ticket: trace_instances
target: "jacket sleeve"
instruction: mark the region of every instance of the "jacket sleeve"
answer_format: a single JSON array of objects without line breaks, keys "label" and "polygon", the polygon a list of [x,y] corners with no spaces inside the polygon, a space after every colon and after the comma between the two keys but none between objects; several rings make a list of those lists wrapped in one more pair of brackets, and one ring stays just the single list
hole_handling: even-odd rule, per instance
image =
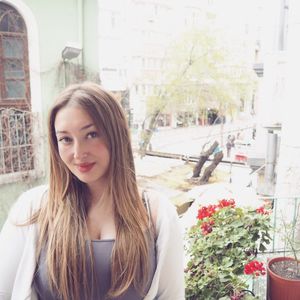
[{"label": "jacket sleeve", "polygon": [[[28,242],[33,243],[29,236],[35,226],[31,225],[23,225],[29,218],[33,211],[35,211],[40,204],[41,196],[45,190],[45,186],[39,186],[28,191],[22,194],[14,204],[9,213],[8,217],[1,230],[0,235],[0,300],[14,299],[15,287],[17,279],[17,274],[19,270],[21,261],[28,260],[30,259],[29,255],[24,255],[27,246],[28,249]],[[30,280],[30,278],[23,278],[22,281]]]},{"label": "jacket sleeve", "polygon": [[25,234],[23,226],[17,226],[18,222],[21,222],[18,216],[23,215],[22,207],[21,202],[23,197],[21,196],[11,209],[7,219],[2,228],[0,235],[0,300],[12,299],[11,298],[14,282],[25,244]]},{"label": "jacket sleeve", "polygon": [[185,300],[184,292],[185,294],[184,281],[184,264],[183,237],[183,233],[175,207],[166,199],[161,199],[159,207],[157,223],[156,228],[157,226],[157,274],[158,286],[156,299],[163,300]]}]

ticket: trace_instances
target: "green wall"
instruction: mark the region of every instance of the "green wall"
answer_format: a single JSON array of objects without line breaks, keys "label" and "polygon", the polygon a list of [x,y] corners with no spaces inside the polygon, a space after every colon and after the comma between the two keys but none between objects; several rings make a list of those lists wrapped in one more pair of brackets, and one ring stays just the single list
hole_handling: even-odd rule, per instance
[{"label": "green wall", "polygon": [[99,73],[99,64],[98,35],[97,29],[98,27],[97,22],[98,9],[97,5],[97,1],[85,1],[84,12],[83,16],[84,20],[83,35],[83,41],[86,46],[83,52],[83,60],[85,65],[90,72],[95,73]]},{"label": "green wall", "polygon": [[[63,88],[65,84],[64,80],[65,76],[61,54],[66,45],[73,44],[82,45],[82,54],[78,58],[72,59],[71,63],[76,64],[80,64],[84,63],[85,68],[95,81],[98,70],[98,51],[97,28],[97,19],[98,9],[96,0],[54,0],[50,1],[32,0],[24,0],[24,3],[28,6],[35,17],[38,29],[40,64],[41,91],[42,97],[41,101],[42,107],[42,128],[46,128],[47,113],[55,98],[59,91]],[[46,182],[46,178],[40,178],[36,180],[26,181],[20,180],[20,182],[9,184],[1,184],[1,174],[0,176],[0,229],[7,214],[8,209],[21,193],[29,188]],[[47,155],[46,153],[44,161],[46,170],[48,163]],[[30,32],[30,27],[26,29]]]}]

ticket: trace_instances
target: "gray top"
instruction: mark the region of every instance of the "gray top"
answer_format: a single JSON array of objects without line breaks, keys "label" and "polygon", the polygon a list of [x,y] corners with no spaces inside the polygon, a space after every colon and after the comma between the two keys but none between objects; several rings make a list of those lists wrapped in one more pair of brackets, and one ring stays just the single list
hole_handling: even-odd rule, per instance
[{"label": "gray top", "polygon": [[[105,296],[110,288],[111,272],[111,255],[115,240],[112,239],[108,240],[92,240],[92,251],[94,255],[95,284],[91,279],[89,282],[91,294],[91,300],[100,300],[108,299]],[[59,300],[60,298],[51,291],[50,288],[47,276],[47,270],[45,254],[45,250],[43,249],[40,256],[37,267],[36,274],[33,280],[33,285],[37,293],[39,300]],[[149,243],[150,247],[149,252],[149,279],[145,288],[145,295],[150,287],[156,268],[156,260],[155,241],[153,235],[152,230],[148,230],[147,235],[149,238]],[[119,300],[139,300],[144,299],[132,284],[125,293],[118,297],[112,299]],[[151,221],[151,215],[148,204],[146,199],[145,204],[149,214],[150,227],[154,226]],[[87,267],[88,274],[92,274],[91,266],[88,262]],[[84,299],[83,295],[80,299]]]},{"label": "gray top", "polygon": [[[111,269],[111,254],[114,243],[114,240],[97,240],[92,242],[94,256],[95,274],[95,284],[92,285],[92,280],[90,280],[92,295],[91,299],[96,300],[104,299],[110,287]],[[53,293],[50,289],[47,277],[47,270],[45,258],[45,251],[42,251],[39,261],[36,274],[34,278],[33,284],[36,290],[39,300],[57,300],[60,298]],[[151,242],[149,261],[150,265],[149,272],[149,280],[145,289],[145,294],[149,290],[155,270],[156,260],[154,242]],[[121,296],[113,299],[122,300],[140,300],[144,298],[131,285],[130,288]],[[88,263],[88,273],[92,274],[91,266]]]}]

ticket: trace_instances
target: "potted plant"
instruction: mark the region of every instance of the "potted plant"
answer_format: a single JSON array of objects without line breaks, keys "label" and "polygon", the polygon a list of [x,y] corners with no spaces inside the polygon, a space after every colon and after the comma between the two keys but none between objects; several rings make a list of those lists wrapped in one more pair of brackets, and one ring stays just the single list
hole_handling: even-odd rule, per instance
[{"label": "potted plant", "polygon": [[[297,215],[291,225],[287,224],[283,217],[282,218],[283,237],[285,250],[288,250],[292,253],[291,256],[275,257],[269,260],[267,266],[267,300],[300,300],[300,264],[298,252],[299,251],[300,241],[295,239],[295,235]],[[299,212],[299,206],[297,210]]]},{"label": "potted plant", "polygon": [[249,275],[254,277],[264,275],[266,271],[262,263],[255,260],[258,251],[264,251],[271,240],[270,234],[271,226],[269,212],[262,207],[258,209],[244,208],[236,207],[234,199],[222,199],[215,205],[201,206],[198,211],[197,224],[190,229],[187,234],[187,245],[186,250],[189,258],[186,270],[186,299],[191,300],[225,300],[258,299],[249,290]]}]

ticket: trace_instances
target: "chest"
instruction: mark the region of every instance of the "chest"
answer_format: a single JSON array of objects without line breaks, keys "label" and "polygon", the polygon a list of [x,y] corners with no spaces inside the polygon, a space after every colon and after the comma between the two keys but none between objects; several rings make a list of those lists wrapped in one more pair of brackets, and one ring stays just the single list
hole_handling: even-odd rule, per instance
[{"label": "chest", "polygon": [[89,239],[93,240],[114,239],[116,238],[116,228],[113,213],[106,212],[108,213],[94,211],[90,211],[88,214],[86,221]]},{"label": "chest", "polygon": [[[91,293],[89,299],[94,300],[105,299],[108,291],[111,285],[111,256],[115,241],[111,239],[94,240],[91,245],[93,254],[93,263],[91,264],[90,256],[87,256],[87,262],[88,288]],[[59,299],[56,294],[51,291],[48,280],[47,275],[46,254],[44,250],[43,250],[40,256],[35,277],[34,276],[33,286],[38,295],[39,299],[55,300]],[[148,280],[144,291],[146,294],[150,287],[156,268],[156,254],[155,245],[150,233],[150,232],[147,233],[149,240],[149,267]],[[136,290],[132,284],[122,296],[116,298],[116,300],[139,300],[143,299],[139,291]],[[84,293],[80,299],[85,299]],[[85,286],[82,286],[82,290],[84,290]]]}]

